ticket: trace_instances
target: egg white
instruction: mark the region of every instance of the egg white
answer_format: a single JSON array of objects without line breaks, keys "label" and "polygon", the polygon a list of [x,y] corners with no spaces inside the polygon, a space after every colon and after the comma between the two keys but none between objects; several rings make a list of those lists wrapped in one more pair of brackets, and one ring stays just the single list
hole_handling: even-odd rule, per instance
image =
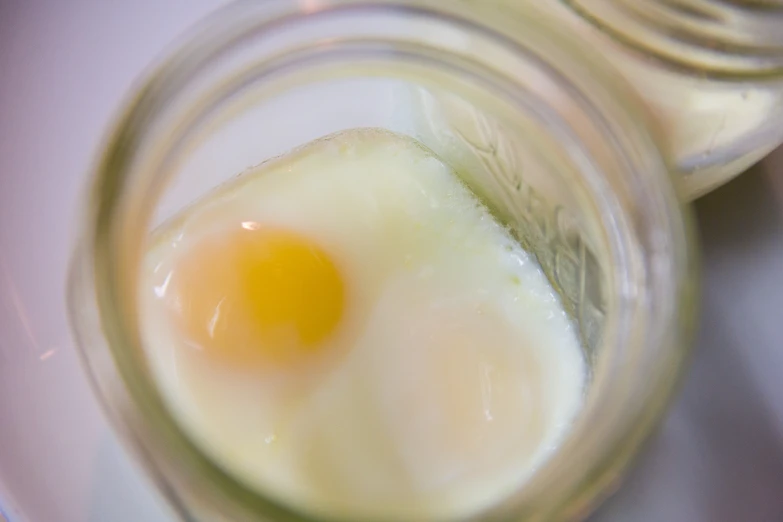
[{"label": "egg white", "polygon": [[[143,338],[156,378],[173,414],[208,455],[245,483],[305,511],[354,518],[402,518],[406,520],[463,517],[491,505],[520,487],[558,446],[580,406],[586,370],[576,333],[556,294],[535,261],[508,234],[441,160],[411,139],[376,129],[348,131],[320,140],[252,170],[210,194],[157,233],[146,259],[140,292]],[[327,252],[340,271],[346,287],[346,305],[340,325],[310,365],[275,372],[243,371],[211,364],[184,341],[168,319],[161,297],[179,258],[201,238],[236,226],[283,227],[309,239]]]}]

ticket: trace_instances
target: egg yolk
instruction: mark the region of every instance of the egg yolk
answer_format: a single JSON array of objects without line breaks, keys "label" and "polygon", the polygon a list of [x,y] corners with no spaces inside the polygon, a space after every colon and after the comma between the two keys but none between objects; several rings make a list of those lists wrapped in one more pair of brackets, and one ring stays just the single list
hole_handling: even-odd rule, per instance
[{"label": "egg yolk", "polygon": [[317,352],[336,328],[343,313],[345,296],[343,281],[335,265],[321,248],[306,238],[292,232],[245,223],[242,228],[204,240],[184,254],[173,271],[168,302],[188,344],[202,351],[214,360],[234,366],[289,365]]}]

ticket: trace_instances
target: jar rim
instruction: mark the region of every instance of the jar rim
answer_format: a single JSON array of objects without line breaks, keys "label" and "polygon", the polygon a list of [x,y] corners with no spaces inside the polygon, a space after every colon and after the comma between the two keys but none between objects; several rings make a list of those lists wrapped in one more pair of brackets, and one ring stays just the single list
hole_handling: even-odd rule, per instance
[{"label": "jar rim", "polygon": [[783,40],[778,29],[783,20],[783,6],[744,5],[740,2],[662,2],[654,0],[560,0],[579,17],[620,45],[668,69],[699,78],[710,78],[726,81],[776,81],[783,78]]},{"label": "jar rim", "polygon": [[[467,18],[468,4],[445,9],[440,2],[396,0],[336,0],[320,3],[316,11],[304,11],[299,3],[283,0],[268,2],[267,7],[231,6],[212,18],[190,40],[153,72],[127,105],[98,165],[86,221],[86,234],[77,248],[71,290],[71,314],[81,349],[86,350],[85,320],[75,316],[84,298],[97,300],[100,327],[107,342],[113,363],[120,375],[144,427],[133,426],[135,422],[116,418],[127,416],[127,412],[115,412],[115,421],[125,426],[133,443],[146,459],[148,469],[164,483],[169,471],[146,446],[145,438],[149,436],[175,444],[178,450],[189,459],[188,468],[210,477],[209,484],[230,498],[278,520],[313,520],[247,487],[219,467],[201,451],[170,415],[154,384],[148,384],[138,370],[138,332],[126,320],[133,315],[123,280],[139,257],[139,244],[129,245],[125,243],[132,236],[125,206],[130,172],[144,134],[167,103],[177,96],[192,75],[198,75],[202,61],[216,60],[225,49],[247,37],[303,16],[332,15],[365,9],[439,17],[450,16],[463,27],[491,33],[480,20]],[[671,243],[654,252],[660,259],[644,259],[642,269],[658,268],[666,273],[671,308],[657,320],[660,327],[673,327],[671,342],[681,343],[691,334],[690,313],[694,297],[689,278],[693,271],[693,256],[690,247],[687,212],[682,210],[668,178],[662,180],[665,167],[656,152],[655,176],[634,189],[632,196],[656,201],[658,216],[650,217],[661,230],[652,231]],[[622,434],[627,450],[613,454],[612,462],[595,462],[590,469],[610,471],[625,465],[662,412],[683,365],[680,359],[668,380],[660,382],[655,404],[649,404],[634,426],[633,433]],[[567,502],[571,511],[582,501],[583,492],[595,487],[594,481],[554,506],[560,511]],[[639,142],[614,143],[615,148],[650,147],[654,140],[646,141],[646,130],[641,129]],[[183,504],[169,487],[167,497],[177,505]],[[524,501],[514,509],[526,510]],[[509,33],[502,33],[499,38],[506,40]],[[680,313],[689,316],[682,321]],[[632,164],[639,161],[625,158]]]}]

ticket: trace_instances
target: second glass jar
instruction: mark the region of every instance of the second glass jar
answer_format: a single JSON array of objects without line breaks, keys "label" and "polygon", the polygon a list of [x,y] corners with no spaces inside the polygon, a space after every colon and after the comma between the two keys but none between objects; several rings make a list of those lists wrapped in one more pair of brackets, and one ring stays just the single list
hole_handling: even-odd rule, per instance
[{"label": "second glass jar", "polygon": [[681,177],[682,197],[691,200],[715,188],[749,167],[783,142],[783,74],[783,2],[728,2],[715,0],[517,0],[493,0],[510,12],[537,9],[563,29],[575,33],[586,46],[601,54],[635,87],[663,128],[664,147]]}]

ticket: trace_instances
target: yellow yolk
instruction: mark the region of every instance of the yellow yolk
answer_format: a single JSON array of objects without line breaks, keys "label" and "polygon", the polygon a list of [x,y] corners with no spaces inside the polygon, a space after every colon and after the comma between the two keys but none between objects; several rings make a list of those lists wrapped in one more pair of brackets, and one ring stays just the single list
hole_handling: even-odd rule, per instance
[{"label": "yellow yolk", "polygon": [[189,344],[219,362],[239,367],[265,365],[279,366],[292,364],[317,351],[339,323],[344,307],[344,286],[338,270],[324,251],[307,239],[292,232],[245,223],[243,228],[204,240],[185,253],[176,265],[172,278],[169,307]]}]

